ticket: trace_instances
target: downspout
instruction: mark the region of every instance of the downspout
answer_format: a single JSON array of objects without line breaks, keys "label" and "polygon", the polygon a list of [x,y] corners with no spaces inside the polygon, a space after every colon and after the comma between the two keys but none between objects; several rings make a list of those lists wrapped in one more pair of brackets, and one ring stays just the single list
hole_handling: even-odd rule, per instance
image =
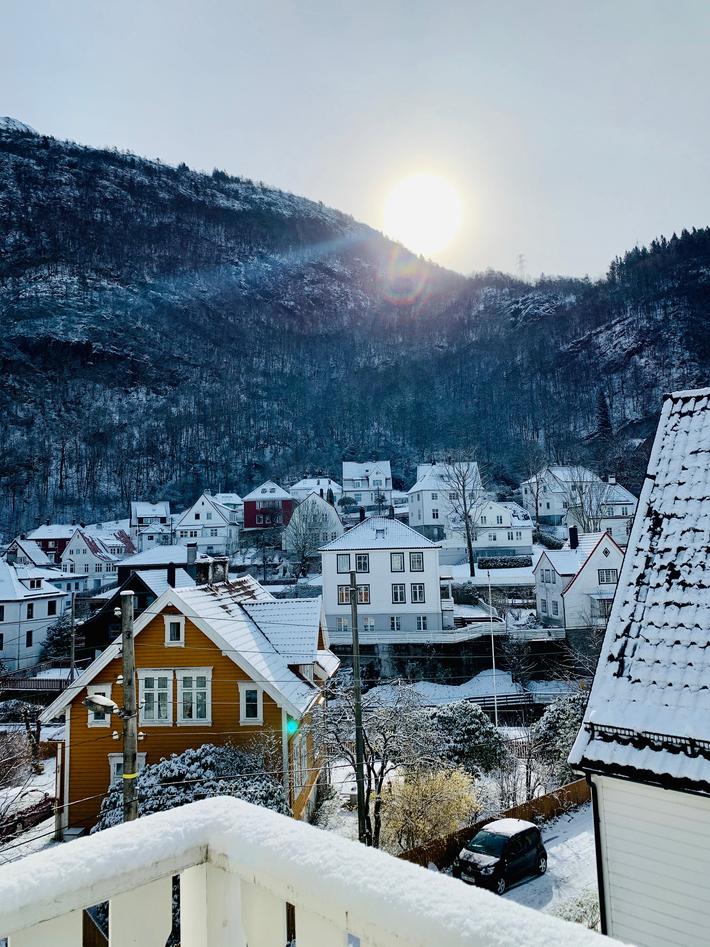
[{"label": "downspout", "polygon": [[606,913],[602,852],[597,787],[591,774],[587,774],[586,778],[591,790],[592,803],[593,825],[597,871],[597,881],[600,915],[600,928],[603,935],[608,935],[608,925]]},{"label": "downspout", "polygon": [[72,706],[71,701],[65,710],[65,732],[63,762],[64,792],[63,805],[63,829],[69,828],[69,788],[70,766],[70,738],[71,708]]},{"label": "downspout", "polygon": [[288,739],[288,716],[286,710],[282,707],[282,759],[283,783],[287,800],[291,805],[290,782],[290,765]]}]

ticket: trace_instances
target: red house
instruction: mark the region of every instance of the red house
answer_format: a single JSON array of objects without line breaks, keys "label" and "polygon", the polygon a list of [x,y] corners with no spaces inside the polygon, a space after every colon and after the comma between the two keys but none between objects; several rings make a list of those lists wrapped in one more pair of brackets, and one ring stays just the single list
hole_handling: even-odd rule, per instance
[{"label": "red house", "polygon": [[244,497],[244,529],[254,529],[276,527],[283,527],[289,524],[295,503],[294,498],[284,489],[272,481],[267,481]]}]

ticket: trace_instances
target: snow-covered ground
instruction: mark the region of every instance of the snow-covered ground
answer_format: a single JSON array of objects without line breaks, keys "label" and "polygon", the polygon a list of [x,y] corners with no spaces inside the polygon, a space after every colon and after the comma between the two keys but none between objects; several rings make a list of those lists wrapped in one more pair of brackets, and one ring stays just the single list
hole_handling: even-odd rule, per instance
[{"label": "snow-covered ground", "polygon": [[[412,689],[418,694],[424,706],[439,706],[465,699],[492,698],[494,694],[498,697],[514,696],[524,694],[526,689],[522,685],[513,682],[511,674],[505,671],[488,669],[483,671],[468,681],[459,685],[449,685],[426,681],[412,683]],[[527,689],[532,694],[561,696],[566,694],[579,692],[579,687],[573,682],[550,680],[529,681]],[[368,691],[367,695],[375,695],[385,702],[390,695],[394,696],[394,689],[392,685],[384,684],[375,687]]]},{"label": "snow-covered ground", "polygon": [[544,875],[519,884],[506,893],[505,897],[532,908],[553,913],[565,903],[591,890],[595,890],[597,882],[592,812],[590,803],[541,826],[543,841],[548,853],[548,872]]}]

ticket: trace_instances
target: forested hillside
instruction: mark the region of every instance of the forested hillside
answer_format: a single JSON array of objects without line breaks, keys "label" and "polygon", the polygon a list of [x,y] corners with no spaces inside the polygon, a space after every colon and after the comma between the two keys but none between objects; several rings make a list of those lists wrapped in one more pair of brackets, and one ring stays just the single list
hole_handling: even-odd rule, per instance
[{"label": "forested hillside", "polygon": [[[316,203],[217,171],[207,175],[113,151],[95,150],[37,135],[22,125],[0,125],[0,289],[2,384],[0,388],[0,533],[7,535],[45,518],[124,515],[130,498],[165,496],[180,505],[204,487],[241,490],[269,476],[284,478],[322,469],[337,473],[342,457],[391,457],[395,476],[411,482],[415,463],[441,451],[474,445],[498,484],[518,476],[542,450],[557,459],[596,458],[601,465],[633,464],[627,476],[638,479],[644,446],[666,390],[707,383],[710,378],[710,231],[699,231],[639,249],[612,263],[607,281],[548,279],[532,285],[492,272],[467,279],[422,261],[351,218]],[[599,412],[608,404],[613,430],[599,450]]]}]

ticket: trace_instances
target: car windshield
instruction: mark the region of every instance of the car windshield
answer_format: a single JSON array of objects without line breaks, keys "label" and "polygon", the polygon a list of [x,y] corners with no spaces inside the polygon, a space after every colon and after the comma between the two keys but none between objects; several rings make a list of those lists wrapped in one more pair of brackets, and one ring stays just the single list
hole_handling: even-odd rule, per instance
[{"label": "car windshield", "polygon": [[494,856],[500,856],[509,840],[507,836],[494,833],[484,830],[478,832],[474,838],[468,843],[467,848],[471,852],[484,854]]}]

